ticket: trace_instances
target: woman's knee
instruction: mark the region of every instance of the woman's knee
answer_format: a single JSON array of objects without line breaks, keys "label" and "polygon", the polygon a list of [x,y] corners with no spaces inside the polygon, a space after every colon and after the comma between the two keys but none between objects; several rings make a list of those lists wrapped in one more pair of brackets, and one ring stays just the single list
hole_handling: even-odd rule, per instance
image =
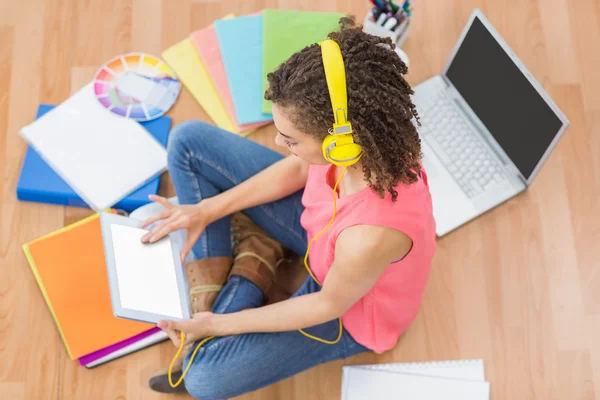
[{"label": "woman's knee", "polygon": [[[236,337],[229,337],[219,338],[207,344],[207,347],[199,350],[184,378],[184,383],[187,390],[194,398],[206,400],[226,399],[244,393],[248,387],[248,368],[244,367],[247,362],[234,354],[239,353],[236,344]],[[186,367],[190,361],[192,352],[185,359],[183,366]]]},{"label": "woman's knee", "polygon": [[169,160],[174,160],[191,151],[202,151],[202,144],[206,142],[209,135],[214,135],[214,126],[201,121],[186,121],[175,126],[170,132],[168,142],[167,149]]},{"label": "woman's knee", "polygon": [[233,375],[228,371],[226,366],[220,365],[211,365],[200,361],[195,363],[190,368],[184,379],[184,384],[189,394],[196,399],[209,400],[225,399],[229,397],[231,393],[231,389],[235,389],[236,382],[229,378]]}]

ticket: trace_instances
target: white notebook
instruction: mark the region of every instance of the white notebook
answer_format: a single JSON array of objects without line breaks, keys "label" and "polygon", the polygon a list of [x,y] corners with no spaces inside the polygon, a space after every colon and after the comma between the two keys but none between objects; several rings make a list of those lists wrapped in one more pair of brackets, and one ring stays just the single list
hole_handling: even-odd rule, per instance
[{"label": "white notebook", "polygon": [[110,207],[167,169],[167,156],[165,148],[137,122],[117,115],[104,108],[95,97],[93,90],[93,83],[89,83],[61,104],[31,124],[21,129],[20,134],[73,190],[95,211],[100,212]]},{"label": "white notebook", "polygon": [[406,400],[431,400],[435,399],[454,400],[489,400],[490,392],[490,385],[485,380],[483,364],[483,360],[462,360],[460,361],[450,361],[423,363],[406,363],[363,365],[347,366],[343,367],[342,390],[342,400],[351,400],[401,399]]}]

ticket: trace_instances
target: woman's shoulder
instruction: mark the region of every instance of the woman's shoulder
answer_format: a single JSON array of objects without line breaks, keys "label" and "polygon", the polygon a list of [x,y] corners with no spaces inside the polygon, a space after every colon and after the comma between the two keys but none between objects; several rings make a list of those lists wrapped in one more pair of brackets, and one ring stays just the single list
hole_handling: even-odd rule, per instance
[{"label": "woman's shoulder", "polygon": [[413,242],[409,235],[400,230],[386,226],[380,225],[359,224],[345,228],[339,235],[336,242],[336,252],[345,250],[353,252],[354,254],[363,253],[365,257],[388,258],[389,262],[403,258],[412,248]]}]

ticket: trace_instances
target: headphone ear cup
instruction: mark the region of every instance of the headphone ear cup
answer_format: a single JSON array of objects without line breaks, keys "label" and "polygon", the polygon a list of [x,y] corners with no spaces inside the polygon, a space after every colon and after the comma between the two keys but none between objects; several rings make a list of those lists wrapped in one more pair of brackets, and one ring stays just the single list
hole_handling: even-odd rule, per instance
[{"label": "headphone ear cup", "polygon": [[329,135],[324,139],[322,148],[323,150],[323,155],[326,160],[336,166],[349,166],[358,162],[362,155],[362,147],[354,142],[351,135]]},{"label": "headphone ear cup", "polygon": [[339,166],[350,166],[358,162],[362,154],[362,149],[360,145],[354,143],[350,144],[347,144],[336,147],[330,151],[329,155],[331,159],[336,160],[335,164]]},{"label": "headphone ear cup", "polygon": [[325,160],[335,165],[335,163],[329,156],[329,150],[331,146],[335,147],[335,136],[329,135],[327,135],[323,142],[322,147],[323,156]]}]

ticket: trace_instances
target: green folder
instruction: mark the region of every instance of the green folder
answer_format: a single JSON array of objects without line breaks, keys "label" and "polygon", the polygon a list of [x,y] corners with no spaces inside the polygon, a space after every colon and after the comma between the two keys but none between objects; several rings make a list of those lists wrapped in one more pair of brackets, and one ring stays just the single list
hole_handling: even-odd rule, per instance
[{"label": "green folder", "polygon": [[[293,54],[307,46],[324,40],[330,32],[339,30],[339,19],[346,15],[342,13],[293,11],[287,10],[265,9],[263,13],[263,94],[268,87],[267,74],[273,71]],[[262,107],[262,113],[271,113],[271,102],[263,98]]]}]

